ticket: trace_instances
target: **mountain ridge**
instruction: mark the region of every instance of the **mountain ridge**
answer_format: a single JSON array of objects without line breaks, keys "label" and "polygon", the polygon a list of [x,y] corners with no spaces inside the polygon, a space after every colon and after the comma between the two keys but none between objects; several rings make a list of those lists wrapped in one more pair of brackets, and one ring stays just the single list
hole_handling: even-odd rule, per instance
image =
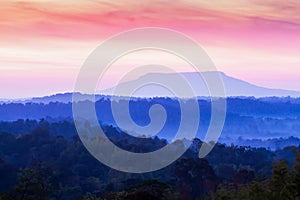
[{"label": "mountain ridge", "polygon": [[[213,82],[215,77],[220,77],[223,82],[225,93],[227,97],[245,96],[247,97],[251,96],[258,97],[270,97],[274,96],[279,97],[285,97],[289,96],[294,97],[300,97],[300,91],[278,89],[263,87],[253,84],[243,80],[226,75],[225,72],[213,71],[197,73],[199,72],[186,72],[180,73],[190,84],[195,93],[195,96],[204,97],[211,96],[209,91],[206,86],[205,79]],[[131,87],[134,85],[138,85],[138,83],[149,82],[156,80],[165,80],[167,79],[171,81],[169,82],[176,81],[177,74],[150,73],[138,78],[132,81],[124,82],[120,84],[123,87]],[[147,97],[164,96],[175,96],[164,90],[162,87],[154,86],[144,86],[145,92],[140,92],[135,95],[138,96]],[[105,94],[112,95],[115,87],[113,87],[108,89],[100,91],[100,92]]]},{"label": "mountain ridge", "polygon": [[[254,97],[258,98],[267,97],[300,97],[300,91],[270,88],[259,86],[237,78],[229,76],[223,72],[215,71],[209,71],[200,73],[208,78],[211,74],[215,77],[216,73],[220,76],[224,83],[225,92],[227,97]],[[59,93],[51,95],[39,97],[24,98],[20,99],[0,99],[0,103],[27,103],[31,102],[36,103],[43,103],[58,102],[67,103],[72,102],[72,98],[73,92],[67,92],[65,93]],[[199,74],[194,72],[182,72],[180,74],[190,81],[192,86],[196,93],[196,96],[201,97],[209,97],[210,95],[205,86],[204,82],[196,78],[196,74],[199,78]],[[138,80],[142,82],[151,80],[155,77],[159,79],[164,79],[168,78],[172,81],[174,74],[153,73],[149,73],[142,76],[134,80],[126,82],[120,84],[131,84]],[[167,97],[171,96],[170,93],[167,93],[163,90],[158,90],[155,87],[153,91],[146,90],[140,97],[154,97],[158,96]],[[97,92],[100,93],[95,94],[96,100],[103,97],[108,96],[112,96],[114,87],[103,90]]]}]

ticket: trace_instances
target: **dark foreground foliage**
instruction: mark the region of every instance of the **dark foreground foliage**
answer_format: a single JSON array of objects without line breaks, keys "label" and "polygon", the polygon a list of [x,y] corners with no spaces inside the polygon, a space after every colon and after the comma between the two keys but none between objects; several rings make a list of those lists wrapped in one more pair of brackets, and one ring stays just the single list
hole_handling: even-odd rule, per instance
[{"label": "dark foreground foliage", "polygon": [[[36,199],[90,199],[141,199],[145,200],[150,199],[300,199],[300,162],[299,147],[289,147],[273,152],[263,148],[240,147],[217,144],[212,152],[204,159],[198,159],[198,151],[203,142],[195,138],[189,150],[178,160],[171,165],[158,171],[142,174],[132,174],[116,171],[100,163],[88,153],[77,136],[70,138],[54,135],[50,132],[56,128],[48,122],[47,127],[38,127],[28,134],[18,136],[14,134],[2,132],[0,136],[0,199]],[[166,140],[161,140],[157,138],[139,140],[127,136],[112,127],[104,127],[109,134],[112,141],[119,146],[125,149],[137,152],[147,152],[158,149],[167,144]],[[64,124],[67,130],[68,124]]]}]

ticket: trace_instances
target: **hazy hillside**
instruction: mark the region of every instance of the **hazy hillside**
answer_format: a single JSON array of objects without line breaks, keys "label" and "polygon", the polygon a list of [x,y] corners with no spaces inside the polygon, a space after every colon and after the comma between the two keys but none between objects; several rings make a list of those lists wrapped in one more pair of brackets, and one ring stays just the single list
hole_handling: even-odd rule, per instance
[{"label": "hazy hillside", "polygon": [[[268,102],[266,99],[244,98],[227,98],[227,114],[224,128],[221,137],[226,138],[235,139],[242,137],[246,139],[250,138],[260,139],[284,137],[289,137],[291,136],[300,137],[300,104],[277,100]],[[38,119],[45,118],[55,122],[65,120],[72,121],[72,103],[67,103],[53,102],[48,104],[34,103],[13,103],[0,105],[0,121],[14,121],[20,119]],[[172,138],[178,129],[180,122],[180,107],[177,99],[165,98],[161,98],[141,99],[134,99],[130,101],[130,113],[135,123],[142,126],[150,123],[150,119],[148,113],[151,106],[155,104],[161,104],[166,110],[168,117],[164,128],[160,131],[159,136],[165,138]],[[96,109],[99,120],[104,124],[117,126],[112,115],[110,98],[102,97],[96,102]],[[207,100],[199,100],[201,115],[201,119],[199,123],[199,127],[198,137],[202,139],[207,129],[210,122],[210,115],[211,103]],[[125,114],[124,110],[120,110],[121,115]],[[130,127],[126,130],[131,132]],[[296,99],[289,99],[292,101]]]}]

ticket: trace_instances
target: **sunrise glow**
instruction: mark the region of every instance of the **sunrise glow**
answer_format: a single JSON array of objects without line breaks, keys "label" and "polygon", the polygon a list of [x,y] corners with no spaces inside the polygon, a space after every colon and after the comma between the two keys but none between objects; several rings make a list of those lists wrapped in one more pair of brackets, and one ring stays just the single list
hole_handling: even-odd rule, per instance
[{"label": "sunrise glow", "polygon": [[173,29],[193,38],[205,49],[220,71],[249,82],[266,87],[296,90],[300,90],[300,58],[299,54],[300,46],[300,2],[296,0],[283,1],[271,0],[262,1],[252,0],[220,1],[216,0],[206,1],[123,1],[115,2],[94,0],[90,1],[28,0],[21,1],[3,0],[0,4],[0,80],[1,98],[19,98],[33,96],[40,96],[63,92],[72,91],[76,77],[81,65],[92,50],[104,40],[114,34],[134,28],[149,27],[160,27]]}]

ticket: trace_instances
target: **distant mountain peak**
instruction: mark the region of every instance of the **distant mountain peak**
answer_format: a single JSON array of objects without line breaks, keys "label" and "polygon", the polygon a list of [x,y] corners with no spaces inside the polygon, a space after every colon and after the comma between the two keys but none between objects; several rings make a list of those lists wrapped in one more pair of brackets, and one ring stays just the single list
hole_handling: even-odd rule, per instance
[{"label": "distant mountain peak", "polygon": [[[300,92],[298,91],[287,90],[279,89],[274,89],[258,86],[242,80],[229,76],[223,72],[217,71],[206,71],[204,72],[184,72],[180,73],[189,83],[197,96],[211,96],[207,88],[205,80],[201,77],[205,77],[205,79],[214,78],[216,75],[220,77],[224,84],[225,93],[227,97],[242,96],[267,97],[274,96],[281,97],[285,97],[289,96],[294,97],[300,97]],[[140,77],[135,80],[121,83],[122,87],[134,85],[139,85],[139,83],[145,82],[153,80],[164,80],[168,79],[171,83],[172,81],[176,81],[175,75],[177,78],[178,74],[172,73],[150,73]],[[146,97],[165,96],[175,96],[169,92],[165,89],[156,85],[146,86],[141,90],[134,95],[137,96]],[[102,94],[112,95],[115,87],[100,91],[101,95]]]},{"label": "distant mountain peak", "polygon": [[[207,77],[218,75],[222,79],[227,97],[258,97],[300,97],[300,92],[296,91],[279,89],[274,89],[258,86],[242,80],[232,77],[228,75],[223,72],[217,71],[206,71],[201,73],[191,72],[185,72],[179,73],[188,80],[194,91],[196,96],[201,97],[207,97],[211,96],[206,87],[205,81],[200,76]],[[52,102],[68,103],[72,102],[72,91],[67,93],[59,93],[52,95],[41,97],[36,97],[25,99],[11,100],[13,99],[4,99],[0,100],[0,103],[7,103],[11,102],[18,103],[25,103],[29,102],[36,103],[42,103],[46,104]],[[174,95],[165,89],[154,86],[145,87],[136,94],[133,96],[140,97],[174,97]],[[121,84],[126,87],[126,84],[133,84],[146,82],[150,80],[157,79],[169,79],[169,81],[174,82],[174,76],[179,74],[155,73],[149,73],[138,78],[134,80],[122,83]],[[106,97],[113,95],[113,91],[115,87],[113,87],[105,90],[98,91],[96,96],[96,100],[100,98]]]}]

